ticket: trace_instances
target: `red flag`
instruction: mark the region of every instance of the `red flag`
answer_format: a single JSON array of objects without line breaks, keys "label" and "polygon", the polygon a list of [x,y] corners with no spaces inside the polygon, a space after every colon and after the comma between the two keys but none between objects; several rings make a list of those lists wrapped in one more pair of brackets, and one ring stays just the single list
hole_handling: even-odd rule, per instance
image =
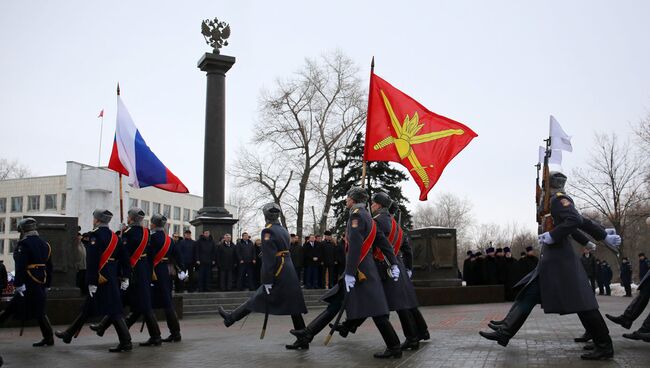
[{"label": "red flag", "polygon": [[437,182],[447,164],[478,135],[463,124],[430,111],[413,99],[373,73],[370,82],[369,104],[367,117],[366,136],[364,151],[364,159],[368,161],[390,161],[400,163],[408,169],[421,190],[419,199],[423,201],[427,199],[427,194]]},{"label": "red flag", "polygon": [[104,109],[102,109],[99,114],[98,117],[99,118],[104,116]]}]

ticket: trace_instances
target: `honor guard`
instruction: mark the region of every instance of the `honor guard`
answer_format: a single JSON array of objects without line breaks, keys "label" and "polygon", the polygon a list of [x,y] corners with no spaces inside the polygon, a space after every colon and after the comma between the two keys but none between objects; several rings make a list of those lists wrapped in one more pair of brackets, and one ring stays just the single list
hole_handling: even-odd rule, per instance
[{"label": "honor guard", "polygon": [[171,257],[175,264],[181,271],[178,276],[183,281],[186,277],[187,273],[181,257],[180,250],[164,230],[167,223],[167,218],[160,214],[155,214],[151,216],[150,234],[151,251],[153,255],[152,294],[152,299],[153,308],[163,308],[170,333],[168,337],[162,340],[164,342],[181,342],[180,326],[176,312],[172,302],[172,278],[170,275],[168,265]]},{"label": "honor guard", "polygon": [[550,172],[551,201],[550,206],[554,227],[551,231],[543,233],[539,237],[541,252],[540,260],[536,268],[522,279],[516,286],[523,285],[523,288],[517,296],[513,305],[504,320],[491,322],[489,326],[494,332],[480,332],[481,336],[496,341],[502,346],[506,346],[511,338],[517,333],[536,304],[540,304],[545,313],[564,314],[577,313],[586,331],[594,339],[594,351],[581,355],[581,359],[596,360],[613,358],[614,353],[609,331],[598,309],[598,304],[582,266],[572,246],[569,236],[578,233],[579,228],[598,240],[602,240],[613,246],[620,244],[620,237],[608,234],[602,227],[580,215],[575,208],[573,201],[563,190],[567,177],[560,172]]},{"label": "honor guard", "polygon": [[[289,250],[290,244],[289,232],[280,224],[281,207],[274,203],[268,203],[263,208],[263,213],[267,224],[261,234],[262,246],[261,285],[249,300],[229,313],[219,306],[218,312],[223,318],[225,326],[229,327],[252,312],[265,313],[265,322],[269,315],[290,315],[295,330],[300,330],[306,328],[302,315],[307,311],[299,280],[294,267]],[[286,349],[309,349],[309,341],[297,341],[295,344],[286,345]]]},{"label": "honor guard", "polygon": [[86,320],[92,316],[105,316],[103,322],[107,326],[114,325],[120,343],[115,347],[108,350],[112,352],[130,351],[132,348],[131,337],[124,319],[120,289],[124,290],[128,288],[129,280],[119,275],[128,275],[130,271],[130,265],[124,248],[120,246],[118,236],[107,227],[114,215],[109,211],[104,209],[96,209],[93,213],[93,230],[81,237],[86,249],[86,279],[88,290],[88,294],[81,312],[69,327],[64,331],[57,331],[56,336],[62,339],[64,343],[70,343],[73,337],[77,337]]},{"label": "honor guard", "polygon": [[15,264],[15,294],[8,304],[6,309],[0,313],[0,324],[4,323],[8,318],[14,315],[21,319],[24,325],[25,320],[34,319],[38,322],[43,338],[40,342],[34,343],[33,347],[50,346],[54,344],[52,327],[45,311],[46,299],[46,288],[50,286],[52,272],[51,253],[51,246],[41,238],[37,231],[37,221],[32,218],[24,218],[18,222],[17,227],[21,237],[13,253]]},{"label": "honor guard", "polygon": [[[402,354],[399,339],[388,318],[389,310],[384,293],[380,276],[374,261],[370,255],[373,247],[379,247],[386,258],[393,266],[397,262],[393,250],[385,236],[381,233],[365,208],[368,197],[367,193],[363,188],[354,187],[347,192],[346,207],[351,211],[347,226],[348,246],[345,273],[338,283],[324,295],[323,300],[329,303],[328,307],[320,314],[304,329],[290,331],[302,342],[310,342],[337,314],[342,307],[345,311],[349,321],[372,317],[387,346],[384,352],[373,354],[377,358],[400,358]],[[399,279],[399,269],[395,268],[391,275],[393,279]]]}]

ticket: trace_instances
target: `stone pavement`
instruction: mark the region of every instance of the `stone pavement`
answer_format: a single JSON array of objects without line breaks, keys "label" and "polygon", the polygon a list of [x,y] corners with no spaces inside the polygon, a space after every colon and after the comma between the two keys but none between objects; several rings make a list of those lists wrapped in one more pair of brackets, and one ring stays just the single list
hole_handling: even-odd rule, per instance
[{"label": "stone pavement", "polygon": [[[5,367],[142,367],[146,366],[186,368],[195,367],[338,367],[540,367],[545,366],[600,367],[647,367],[650,360],[650,344],[623,339],[621,335],[625,330],[608,322],[616,349],[615,359],[607,362],[587,362],[580,359],[582,345],[572,341],[583,332],[577,316],[544,315],[537,307],[518,335],[504,348],[479,336],[478,331],[484,328],[490,319],[500,318],[509,310],[510,303],[427,307],[421,309],[429,325],[432,337],[418,352],[406,352],[402,359],[385,361],[372,359],[372,353],[383,349],[383,343],[371,321],[366,322],[357,333],[345,339],[335,336],[329,346],[323,346],[324,334],[317,336],[310,350],[301,352],[285,351],[284,344],[293,341],[288,331],[291,327],[290,317],[271,316],[265,340],[259,338],[263,315],[251,314],[243,326],[240,322],[227,330],[217,317],[186,319],[182,321],[183,342],[174,344],[166,344],[161,348],[144,348],[136,346],[131,353],[110,354],[106,350],[118,341],[112,328],[103,338],[95,336],[86,326],[78,339],[68,346],[57,340],[55,346],[46,348],[32,348],[30,344],[40,338],[38,328],[26,328],[22,338],[16,328],[0,329],[0,353],[5,361]],[[598,297],[602,313],[621,313],[631,298],[613,297]],[[139,334],[139,324],[131,330],[135,343],[146,340],[146,333]],[[313,311],[306,316],[307,323],[319,311]],[[391,319],[400,330],[398,320],[394,314]],[[632,327],[637,329],[647,312]],[[167,330],[163,320],[160,326],[166,336]]]}]

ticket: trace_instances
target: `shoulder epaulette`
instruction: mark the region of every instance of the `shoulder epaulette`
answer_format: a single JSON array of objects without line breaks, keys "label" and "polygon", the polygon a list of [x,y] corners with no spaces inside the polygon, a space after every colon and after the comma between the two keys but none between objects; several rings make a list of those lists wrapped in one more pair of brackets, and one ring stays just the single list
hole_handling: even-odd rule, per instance
[{"label": "shoulder epaulette", "polygon": [[561,192],[557,192],[556,195],[557,197],[561,197],[566,195],[565,194]]},{"label": "shoulder epaulette", "polygon": [[268,229],[272,227],[274,225],[270,223],[266,225],[267,230]]},{"label": "shoulder epaulette", "polygon": [[355,208],[357,209],[354,209],[352,213],[355,214],[359,212],[359,208]]}]

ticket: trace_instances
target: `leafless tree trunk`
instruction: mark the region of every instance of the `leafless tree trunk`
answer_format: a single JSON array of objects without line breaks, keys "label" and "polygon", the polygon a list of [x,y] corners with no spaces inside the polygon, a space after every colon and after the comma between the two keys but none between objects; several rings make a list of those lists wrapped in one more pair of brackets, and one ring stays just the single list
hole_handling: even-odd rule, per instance
[{"label": "leafless tree trunk", "polygon": [[[620,143],[615,133],[610,135],[596,135],[595,139],[596,143],[586,169],[576,169],[573,173],[573,179],[568,181],[576,197],[584,203],[586,209],[592,209],[603,215],[624,239],[629,225],[644,218],[633,212],[642,203],[648,200],[647,183],[645,182],[644,161],[635,155],[630,149],[631,145],[627,142]],[[619,250],[623,254],[625,239]]]}]

